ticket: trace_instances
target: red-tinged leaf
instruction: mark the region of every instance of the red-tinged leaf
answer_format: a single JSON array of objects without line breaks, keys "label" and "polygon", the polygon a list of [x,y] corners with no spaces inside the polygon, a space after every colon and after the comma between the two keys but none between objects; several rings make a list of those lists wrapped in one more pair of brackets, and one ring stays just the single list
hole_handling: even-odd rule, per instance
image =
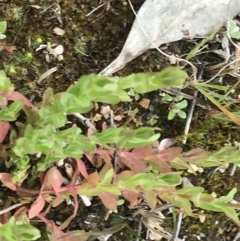
[{"label": "red-tinged leaf", "polygon": [[182,153],[182,148],[178,147],[173,147],[165,150],[161,150],[163,151],[158,152],[157,157],[163,161],[168,162],[172,160],[178,156]]},{"label": "red-tinged leaf", "polygon": [[95,155],[97,154],[101,156],[104,160],[107,163],[111,163],[113,152],[114,151],[109,150],[105,150],[100,147],[98,148],[94,151],[90,153],[91,152],[84,152],[84,153],[92,164],[94,165],[94,160],[93,160]]},{"label": "red-tinged leaf", "polygon": [[26,106],[31,107],[34,105],[24,96],[20,93],[16,91],[13,91],[13,92],[9,97],[8,99],[11,100],[23,100]]},{"label": "red-tinged leaf", "polygon": [[106,192],[102,192],[98,195],[102,202],[103,202],[104,206],[110,210],[115,210],[117,207],[117,196],[113,194]]},{"label": "red-tinged leaf", "polygon": [[2,108],[8,105],[8,99],[7,94],[4,90],[4,92],[0,92],[0,97],[1,95],[2,101],[0,103],[0,108]]},{"label": "red-tinged leaf", "polygon": [[147,165],[142,161],[141,160],[142,158],[138,156],[135,155],[135,153],[132,153],[128,151],[121,151],[118,156],[121,162],[123,163],[133,171],[136,173],[142,173],[146,172]]},{"label": "red-tinged leaf", "polygon": [[45,176],[41,189],[42,190],[46,189],[50,189],[52,187],[55,192],[58,193],[60,188],[61,187],[63,182],[63,178],[61,174],[58,170],[57,167],[53,167],[51,168],[50,168]]},{"label": "red-tinged leaf", "polygon": [[202,161],[207,159],[211,154],[211,153],[200,148],[196,148],[194,149],[193,149],[185,153],[183,153],[179,156],[183,161],[191,163],[196,164],[199,162],[203,162]]},{"label": "red-tinged leaf", "polygon": [[78,238],[80,237],[73,237],[67,233],[64,233],[59,227],[55,225],[54,221],[50,220],[46,218],[41,214],[39,214],[38,217],[39,218],[46,224],[47,230],[49,234],[49,238],[48,236],[49,241],[86,241],[87,239],[87,238],[84,240]]},{"label": "red-tinged leaf", "polygon": [[125,170],[127,171],[123,171],[119,174],[117,174],[116,178],[116,182],[120,181],[119,180],[131,177],[135,174],[133,171]]},{"label": "red-tinged leaf", "polygon": [[107,123],[104,121],[102,124],[102,131],[106,130],[108,127]]},{"label": "red-tinged leaf", "polygon": [[27,208],[26,206],[22,206],[16,210],[14,214],[14,218],[15,217],[22,213],[26,213],[28,209]]},{"label": "red-tinged leaf", "polygon": [[84,178],[88,179],[88,176],[90,175],[88,175],[85,163],[80,159],[76,159],[78,169],[79,173],[81,173],[84,177]]},{"label": "red-tinged leaf", "polygon": [[0,143],[2,143],[6,136],[10,128],[10,124],[9,123],[4,121],[0,121]]},{"label": "red-tinged leaf", "polygon": [[51,220],[47,220],[47,223],[44,218],[40,218],[44,221],[45,221],[45,224],[47,224],[47,230],[49,233],[49,237],[48,237],[50,241],[55,241],[59,240],[64,241],[71,241],[68,239],[62,238],[60,237],[65,237],[66,235],[60,228],[56,226],[54,222]]},{"label": "red-tinged leaf", "polygon": [[101,148],[98,148],[94,153],[98,154],[104,161],[109,167],[110,169],[112,166],[112,158],[113,152],[110,150],[105,150]]},{"label": "red-tinged leaf", "polygon": [[87,180],[84,180],[84,183],[87,183],[92,186],[95,187],[98,185],[99,181],[99,176],[97,172],[93,172],[95,173],[90,174]]},{"label": "red-tinged leaf", "polygon": [[32,205],[29,211],[29,215],[28,213],[29,219],[36,217],[40,212],[41,212],[44,207],[45,203],[45,201],[44,197],[40,194],[36,200]]},{"label": "red-tinged leaf", "polygon": [[157,203],[157,197],[155,193],[153,191],[149,190],[143,190],[141,193],[141,195],[147,203],[148,205],[151,209],[152,210],[154,209]]},{"label": "red-tinged leaf", "polygon": [[163,160],[161,159],[156,155],[150,155],[152,156],[148,156],[146,159],[146,161],[153,163],[158,166],[159,171],[162,173],[167,173],[171,172],[171,168],[170,165]]},{"label": "red-tinged leaf", "polygon": [[14,191],[18,190],[17,189],[17,185],[13,183],[12,178],[13,180],[13,175],[12,175],[8,173],[0,173],[0,179],[5,186]]},{"label": "red-tinged leaf", "polygon": [[[39,214],[38,217],[39,218],[45,223],[47,227],[47,231],[50,233],[49,238],[48,236],[49,241],[84,241],[88,240],[89,236],[89,235],[87,232],[85,236],[85,231],[81,231],[83,232],[83,235],[75,235],[77,231],[67,232],[69,233],[64,233],[60,228],[55,225],[54,221],[50,220],[46,218],[41,214]],[[80,231],[82,230],[77,230]]]},{"label": "red-tinged leaf", "polygon": [[113,180],[112,179],[115,175],[115,173],[112,167],[110,169],[107,164],[105,164],[99,173],[99,177],[101,182],[104,180],[105,180],[104,183],[109,183]]},{"label": "red-tinged leaf", "polygon": [[152,150],[152,146],[150,145],[147,146],[133,149],[131,152],[131,153],[136,154],[134,155],[140,159],[141,158],[143,158],[151,154]]},{"label": "red-tinged leaf", "polygon": [[121,188],[122,194],[122,195],[126,200],[130,202],[130,208],[134,208],[138,203],[138,200],[139,194],[137,193],[124,188],[122,190]]},{"label": "red-tinged leaf", "polygon": [[5,211],[5,212],[0,215],[0,225],[3,224],[7,223],[11,217],[12,216],[10,211],[11,209],[10,207],[9,211],[7,211],[6,210],[11,206],[12,202],[10,199],[6,199],[4,202],[4,205],[0,207],[0,211],[5,210]]},{"label": "red-tinged leaf", "polygon": [[52,207],[56,207],[62,203],[65,199],[60,195],[56,196],[52,203]]}]

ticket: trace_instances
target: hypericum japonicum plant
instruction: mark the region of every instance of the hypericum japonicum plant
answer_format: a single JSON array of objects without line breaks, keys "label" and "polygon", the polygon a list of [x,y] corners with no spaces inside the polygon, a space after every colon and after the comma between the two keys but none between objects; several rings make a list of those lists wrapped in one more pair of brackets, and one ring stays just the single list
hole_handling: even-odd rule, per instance
[{"label": "hypericum japonicum plant", "polygon": [[[81,120],[87,130],[85,135],[81,124],[69,122],[69,117],[73,116],[80,118],[93,108],[93,102],[102,102],[110,104],[116,104],[120,102],[131,102],[132,98],[128,94],[129,89],[141,94],[155,90],[162,87],[178,87],[183,84],[187,76],[185,72],[176,68],[167,68],[159,73],[134,74],[123,78],[91,75],[81,77],[76,84],[71,85],[66,92],[54,94],[52,89],[48,88],[45,92],[41,103],[35,106],[26,98],[18,92],[14,91],[14,87],[3,71],[0,72],[0,161],[5,171],[0,173],[0,179],[5,186],[13,191],[22,198],[17,207],[6,201],[1,222],[9,230],[17,229],[16,225],[23,224],[23,220],[27,218],[28,222],[28,228],[33,230],[32,240],[39,238],[39,232],[30,223],[31,218],[39,218],[46,224],[51,234],[52,241],[65,235],[63,231],[78,212],[80,197],[86,205],[91,205],[91,198],[97,195],[109,210],[114,210],[125,201],[129,202],[130,207],[135,207],[140,197],[153,209],[159,203],[163,201],[171,203],[188,215],[193,215],[191,206],[224,213],[240,226],[239,220],[235,210],[239,205],[228,203],[232,200],[237,189],[232,189],[227,196],[215,198],[205,193],[203,187],[177,187],[182,183],[181,170],[188,169],[194,172],[192,165],[205,167],[219,166],[226,162],[238,163],[236,151],[232,147],[227,147],[213,154],[197,149],[187,153],[182,153],[181,147],[171,147],[167,149],[161,146],[154,148],[152,144],[159,140],[160,136],[158,128],[142,127],[135,129],[108,126],[105,124],[102,130],[96,130],[86,123],[91,121],[85,117]],[[74,213],[57,228],[54,222],[45,217],[50,209],[70,200],[74,202]],[[10,240],[20,236],[24,240],[22,233],[9,232],[5,239]],[[10,210],[20,206],[8,223],[8,219],[12,214]],[[102,161],[101,168],[96,167],[96,157]],[[94,171],[89,171],[89,164],[95,167]],[[0,234],[5,230],[0,228]],[[89,234],[82,235],[87,238]],[[227,154],[228,160],[224,158]]]}]

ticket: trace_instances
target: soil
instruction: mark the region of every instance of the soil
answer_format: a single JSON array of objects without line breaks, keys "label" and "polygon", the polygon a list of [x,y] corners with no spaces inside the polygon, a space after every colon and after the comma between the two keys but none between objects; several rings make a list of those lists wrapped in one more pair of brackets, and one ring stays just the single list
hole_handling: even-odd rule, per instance
[{"label": "soil", "polygon": [[[81,76],[93,73],[98,73],[117,57],[120,52],[129,32],[134,19],[134,15],[126,0],[70,0],[1,0],[0,5],[0,20],[7,20],[6,45],[17,47],[12,53],[2,48],[0,59],[0,69],[4,69],[15,86],[15,89],[23,94],[34,103],[40,102],[44,91],[49,87],[53,88],[55,93],[64,91]],[[132,211],[124,204],[118,214],[112,214],[108,220],[103,221],[107,213],[100,201],[96,199],[94,205],[89,208],[82,207],[75,218],[69,226],[67,230],[84,229],[88,231],[96,231],[108,228],[121,221],[127,222],[132,229],[126,228],[113,235],[109,240],[136,240],[136,231],[139,219],[132,219]],[[200,147],[209,150],[216,150],[225,144],[240,140],[239,136],[231,123],[217,121],[211,117],[207,118],[207,111],[198,106],[195,112],[190,131],[191,135],[187,145],[182,147],[186,150],[195,147]],[[232,240],[239,228],[227,219],[225,215],[211,212],[205,212],[206,216],[205,222],[201,223],[197,217],[184,217],[180,237],[187,236],[186,240],[191,241],[200,240],[217,240],[221,241]],[[229,178],[229,173],[222,174],[218,172],[211,175],[213,169],[207,170],[200,176],[187,175],[193,184],[202,186],[209,193],[222,191],[221,195],[225,195],[234,187],[240,188],[238,182],[240,173],[238,170],[234,177]],[[153,105],[154,126],[161,129],[161,138],[170,137],[176,139],[176,145],[181,145],[181,138],[185,123],[182,119],[176,118],[169,122],[167,117],[170,105],[157,100]],[[120,76],[141,72],[158,71],[166,65],[166,59],[155,50],[150,50],[132,61],[123,69],[116,74]],[[125,112],[130,108],[137,108],[141,111],[137,114],[136,119],[147,114],[147,110],[141,107],[139,103],[143,98],[152,100],[157,93],[149,93],[136,99],[128,107],[122,103],[112,108]],[[40,45],[46,45],[50,43],[64,46],[63,60],[59,61],[55,56],[49,55],[50,61],[46,61],[46,53],[42,50],[36,51]],[[183,40],[163,47],[169,52],[173,52],[180,55],[188,53],[196,43],[192,41]],[[49,212],[48,218],[60,223],[71,215],[74,207],[63,205]],[[60,66],[57,71],[38,83],[39,77],[54,66]],[[44,227],[35,220],[31,222],[42,230],[42,240],[47,240],[47,235]],[[171,216],[167,215],[166,225],[169,230],[173,231],[173,222]],[[144,1],[144,0],[131,0],[136,12]],[[57,35],[52,30],[57,27],[65,30],[64,35]],[[219,57],[209,55],[204,57],[220,63]],[[229,78],[224,80],[226,85],[233,83],[235,79]],[[211,48],[219,48],[219,43],[213,42]],[[120,125],[124,124],[128,120],[125,118]],[[128,124],[136,125],[135,121]],[[152,125],[148,121],[147,125]]]}]

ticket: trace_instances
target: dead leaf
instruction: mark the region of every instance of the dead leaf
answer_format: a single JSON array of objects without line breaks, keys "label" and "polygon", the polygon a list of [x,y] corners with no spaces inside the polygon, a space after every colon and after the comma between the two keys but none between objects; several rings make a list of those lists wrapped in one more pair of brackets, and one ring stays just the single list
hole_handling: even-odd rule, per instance
[{"label": "dead leaf", "polygon": [[192,0],[178,0],[180,1],[172,0],[146,0],[143,4],[138,12],[130,32],[122,50],[118,57],[103,70],[99,74],[108,76],[123,68],[127,63],[143,53],[148,49],[155,48],[163,44],[180,40],[183,38],[187,37],[191,39],[195,37],[202,37],[204,38],[226,23],[235,16],[240,13],[240,7],[239,0],[200,0],[192,4]]},{"label": "dead leaf", "polygon": [[31,219],[35,217],[41,212],[44,207],[45,203],[45,197],[44,199],[43,195],[40,194],[36,200],[32,205],[30,209],[28,215],[30,220]]},{"label": "dead leaf", "polygon": [[64,35],[65,31],[62,29],[57,27],[56,26],[53,30],[54,33],[58,35]]},{"label": "dead leaf", "polygon": [[149,239],[152,240],[161,240],[163,238],[160,234],[156,233],[158,232],[150,231],[149,235]]},{"label": "dead leaf", "polygon": [[93,117],[92,121],[95,122],[100,121],[102,119],[102,115],[98,113],[95,113],[97,114]]},{"label": "dead leaf", "polygon": [[5,48],[5,50],[11,53],[18,48],[15,47],[17,46],[9,46],[7,45],[3,48]]},{"label": "dead leaf", "polygon": [[101,106],[101,110],[100,113],[105,117],[103,118],[108,119],[110,114],[111,109],[109,105],[105,106],[103,106],[105,105]]},{"label": "dead leaf", "polygon": [[143,108],[148,109],[149,108],[150,100],[146,98],[143,98],[139,103]]},{"label": "dead leaf", "polygon": [[56,47],[51,49],[50,54],[53,54],[55,57],[62,54],[64,51],[64,49],[62,45],[57,45]]},{"label": "dead leaf", "polygon": [[114,115],[114,120],[117,121],[121,121],[123,118],[124,117],[120,115],[116,115],[115,117]]}]

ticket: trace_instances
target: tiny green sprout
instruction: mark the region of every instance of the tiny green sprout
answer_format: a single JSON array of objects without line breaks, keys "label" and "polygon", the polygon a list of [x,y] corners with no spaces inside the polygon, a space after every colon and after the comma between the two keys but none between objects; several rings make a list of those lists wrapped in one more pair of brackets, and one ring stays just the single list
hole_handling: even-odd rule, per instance
[{"label": "tiny green sprout", "polygon": [[27,52],[25,56],[27,57],[25,58],[32,59],[33,56],[31,52]]},{"label": "tiny green sprout", "polygon": [[52,50],[52,46],[50,42],[47,42],[47,50],[50,52]]},{"label": "tiny green sprout", "polygon": [[155,126],[153,125],[157,124],[158,120],[157,121],[158,117],[156,116],[152,116],[154,117],[151,117],[149,121],[148,121],[150,125],[151,126]]},{"label": "tiny green sprout", "polygon": [[119,206],[124,204],[125,200],[123,199],[119,199],[117,202],[118,207]]},{"label": "tiny green sprout", "polygon": [[41,44],[43,41],[44,40],[40,37],[38,37],[37,39],[36,37],[36,42],[37,44]]},{"label": "tiny green sprout", "polygon": [[235,21],[234,20],[230,20],[229,23],[229,30],[228,28],[229,35],[231,38],[240,39],[240,30]]},{"label": "tiny green sprout", "polygon": [[2,39],[6,38],[6,35],[4,34],[6,30],[7,26],[7,22],[5,21],[0,21],[0,39]]},{"label": "tiny green sprout", "polygon": [[164,101],[168,101],[169,102],[173,101],[173,97],[168,94],[164,93],[161,93],[160,96],[162,96],[162,100]]},{"label": "tiny green sprout", "polygon": [[183,108],[187,107],[187,100],[183,100],[180,102],[172,104],[172,106],[169,112],[168,116],[168,120],[172,120],[177,114],[180,118],[185,119],[186,117],[186,113],[181,109],[185,109]]},{"label": "tiny green sprout", "polygon": [[11,65],[8,69],[8,73],[11,74],[16,74],[16,71],[14,67],[12,66]]},{"label": "tiny green sprout", "polygon": [[240,39],[240,30],[238,26],[234,20],[230,20],[228,24],[228,36],[226,33],[222,40],[222,44],[226,46],[228,46],[228,41],[229,41],[228,39],[229,37],[235,39]]}]

